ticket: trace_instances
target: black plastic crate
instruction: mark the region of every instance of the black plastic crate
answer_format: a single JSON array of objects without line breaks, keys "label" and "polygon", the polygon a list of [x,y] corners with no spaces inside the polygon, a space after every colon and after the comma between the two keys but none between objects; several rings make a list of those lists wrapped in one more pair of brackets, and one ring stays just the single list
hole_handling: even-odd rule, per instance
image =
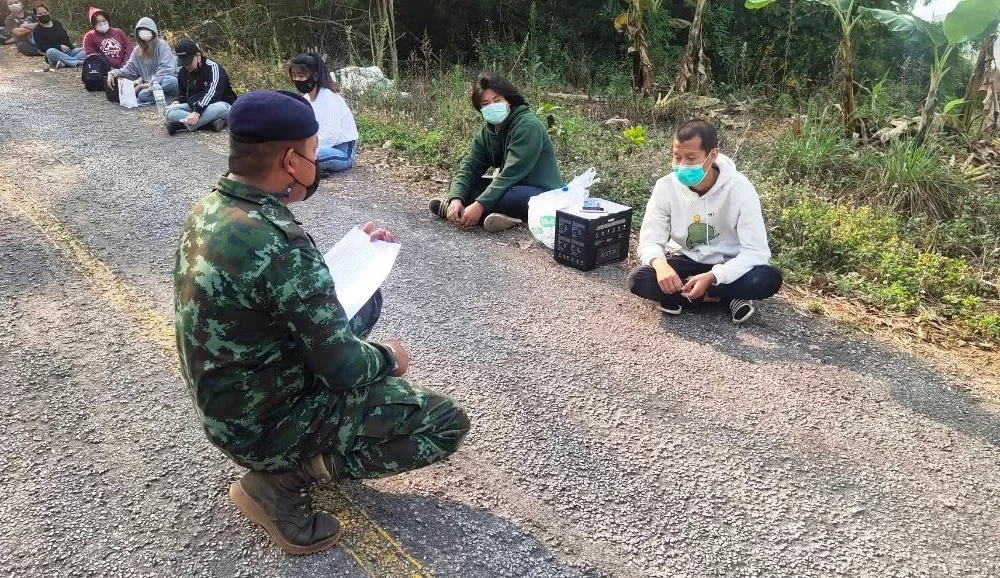
[{"label": "black plastic crate", "polygon": [[554,256],[557,262],[584,271],[589,271],[600,266],[625,260],[628,254],[630,229],[632,218],[632,208],[605,200],[599,200],[604,212],[596,212],[582,211],[580,206],[569,209],[557,211]]}]

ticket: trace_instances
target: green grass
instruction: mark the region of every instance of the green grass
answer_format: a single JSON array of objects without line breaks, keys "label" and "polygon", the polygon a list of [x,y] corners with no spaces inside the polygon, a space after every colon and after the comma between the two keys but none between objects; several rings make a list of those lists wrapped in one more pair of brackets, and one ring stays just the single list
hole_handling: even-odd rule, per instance
[{"label": "green grass", "polygon": [[[741,135],[721,134],[724,149],[731,150],[734,137],[740,137],[739,163],[760,192],[775,262],[790,280],[825,292],[859,299],[889,314],[949,322],[967,337],[1000,343],[1000,300],[981,279],[996,279],[1000,250],[1000,193],[972,188],[943,160],[943,152],[898,142],[883,149],[860,146],[846,138],[842,126],[829,114],[812,114],[773,137],[757,137],[743,143]],[[566,181],[594,165],[600,178],[590,193],[634,207],[634,228],[638,229],[654,182],[669,171],[673,127],[641,115],[648,103],[629,96],[618,109],[615,103],[556,102],[535,89],[526,95],[549,130]],[[348,98],[357,119],[362,142],[369,146],[390,146],[413,161],[453,171],[461,161],[482,121],[467,99],[471,76],[457,67],[446,74],[404,82],[408,97],[369,95]],[[240,87],[285,86],[283,65],[250,62],[219,55]],[[623,131],[605,126],[604,119],[625,114],[646,124]]]}]

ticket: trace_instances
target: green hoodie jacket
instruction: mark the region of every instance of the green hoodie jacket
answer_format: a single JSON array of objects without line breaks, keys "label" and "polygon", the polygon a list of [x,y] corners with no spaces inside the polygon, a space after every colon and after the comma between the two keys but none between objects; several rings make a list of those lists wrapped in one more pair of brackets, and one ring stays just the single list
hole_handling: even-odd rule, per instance
[{"label": "green hoodie jacket", "polygon": [[[532,185],[548,190],[560,189],[564,183],[560,174],[552,143],[540,119],[524,104],[513,109],[507,120],[497,127],[486,123],[474,140],[470,151],[463,161],[453,180],[449,200],[459,199],[468,204],[476,200],[482,204],[487,211],[491,211],[507,190],[516,185]],[[500,173],[477,199],[472,198],[478,180],[489,167],[500,168]]]}]

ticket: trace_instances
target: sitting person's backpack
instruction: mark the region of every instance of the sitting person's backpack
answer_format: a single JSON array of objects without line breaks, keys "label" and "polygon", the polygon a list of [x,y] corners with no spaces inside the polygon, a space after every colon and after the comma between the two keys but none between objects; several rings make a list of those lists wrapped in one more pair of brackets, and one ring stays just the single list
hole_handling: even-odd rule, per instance
[{"label": "sitting person's backpack", "polygon": [[105,90],[107,76],[110,71],[110,63],[104,55],[100,54],[92,54],[87,56],[81,66],[81,75],[82,81],[87,91],[94,92]]}]

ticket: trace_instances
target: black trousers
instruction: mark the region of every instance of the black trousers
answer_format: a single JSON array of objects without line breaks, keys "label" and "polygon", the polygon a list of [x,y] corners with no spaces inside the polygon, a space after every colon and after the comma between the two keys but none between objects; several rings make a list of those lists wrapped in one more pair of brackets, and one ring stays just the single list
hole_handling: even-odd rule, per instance
[{"label": "black trousers", "polygon": [[[768,298],[776,294],[783,283],[783,277],[780,270],[770,265],[764,265],[756,267],[731,284],[711,286],[705,294],[710,297],[718,298],[725,303],[735,299],[748,300],[760,300]],[[632,271],[628,279],[629,290],[634,294],[645,299],[652,300],[664,305],[691,305],[689,301],[679,293],[669,295],[663,292],[658,284],[655,270],[649,266],[640,266]],[[667,261],[684,283],[691,277],[711,271],[713,266],[696,262],[685,256],[677,254],[668,256]]]},{"label": "black trousers", "polygon": [[44,56],[39,50],[36,45],[27,40],[23,40],[16,43],[16,47],[18,51],[22,54],[26,56]]}]

